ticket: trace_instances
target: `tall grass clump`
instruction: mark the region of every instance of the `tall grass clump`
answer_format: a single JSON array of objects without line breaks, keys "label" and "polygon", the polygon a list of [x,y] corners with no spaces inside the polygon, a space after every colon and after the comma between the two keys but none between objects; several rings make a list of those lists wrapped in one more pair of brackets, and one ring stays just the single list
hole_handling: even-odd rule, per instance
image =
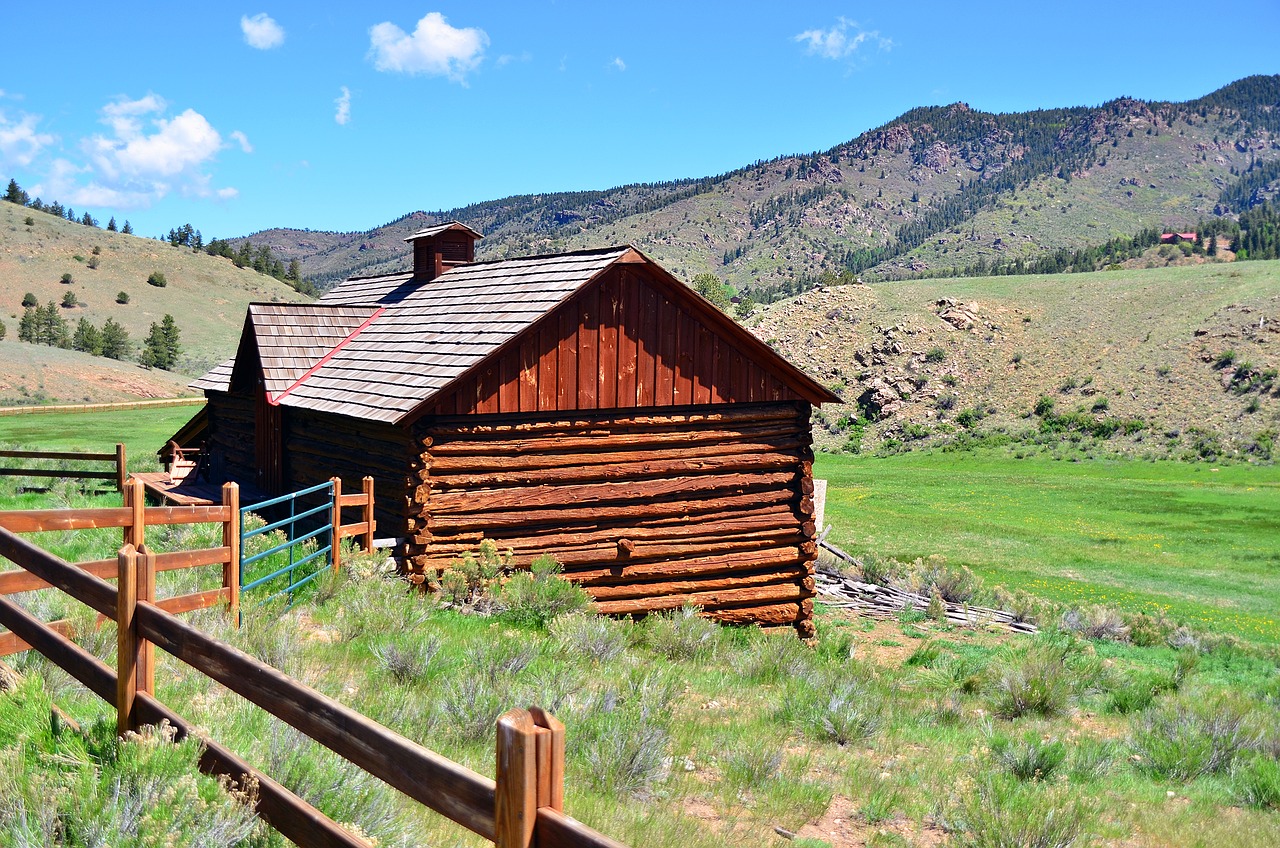
[{"label": "tall grass clump", "polygon": [[1095,805],[1067,787],[1051,787],[1033,786],[1006,778],[986,777],[968,789],[953,803],[947,815],[948,829],[953,831],[954,844],[962,848],[1074,848],[1090,844],[1090,830],[1097,825]]},{"label": "tall grass clump", "polygon": [[583,771],[581,777],[592,789],[603,794],[643,795],[670,770],[667,752],[670,742],[671,705],[682,689],[680,681],[674,674],[636,670],[619,687],[610,686],[596,692],[584,702],[574,724],[577,740],[571,751]]},{"label": "tall grass clump", "polygon": [[1055,644],[1042,643],[993,663],[990,669],[990,706],[993,713],[1000,718],[1013,719],[1028,715],[1051,717],[1061,715],[1069,709],[1073,694],[1073,680],[1065,662],[1067,649]]},{"label": "tall grass clump", "polygon": [[842,676],[830,673],[814,673],[792,681],[784,695],[778,716],[780,720],[791,724],[810,738],[843,746],[874,735],[883,724],[887,695],[876,682],[868,678]]},{"label": "tall grass clump", "polygon": [[1234,796],[1237,802],[1245,806],[1275,810],[1280,810],[1280,760],[1264,754],[1257,754],[1247,758],[1241,758],[1233,770],[1231,783]]},{"label": "tall grass clump", "polygon": [[1004,771],[1021,781],[1045,781],[1066,761],[1067,747],[1060,741],[1052,739],[1046,740],[1034,733],[1028,733],[1016,738],[1001,734],[991,734],[988,742],[990,753],[995,763]]},{"label": "tall grass clump", "polygon": [[646,619],[644,626],[645,641],[654,652],[673,660],[708,660],[715,655],[719,640],[719,626],[713,622],[701,617],[697,607],[685,606],[678,610],[650,616]]},{"label": "tall grass clump", "polygon": [[1196,695],[1183,697],[1148,709],[1133,722],[1129,743],[1138,757],[1138,767],[1160,778],[1185,781],[1204,775],[1219,773],[1229,769],[1240,753],[1260,744],[1264,736],[1252,705],[1241,699],[1223,694],[1212,696]]},{"label": "tall grass clump", "polygon": [[579,613],[560,616],[551,623],[549,628],[552,638],[561,650],[594,663],[609,662],[621,655],[628,645],[627,624],[591,614]]}]

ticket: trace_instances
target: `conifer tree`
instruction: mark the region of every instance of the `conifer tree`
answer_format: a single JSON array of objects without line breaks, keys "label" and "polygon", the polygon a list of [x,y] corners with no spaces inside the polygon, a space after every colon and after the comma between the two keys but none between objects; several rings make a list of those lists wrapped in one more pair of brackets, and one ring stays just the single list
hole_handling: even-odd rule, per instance
[{"label": "conifer tree", "polygon": [[114,216],[109,219],[107,226],[107,230],[113,232],[117,232],[118,228]]},{"label": "conifer tree", "polygon": [[103,325],[100,335],[100,343],[101,355],[118,360],[123,360],[131,353],[132,347],[128,332],[120,324],[109,318]]},{"label": "conifer tree", "polygon": [[72,346],[75,350],[85,352],[97,356],[102,355],[102,339],[101,332],[87,318],[81,317],[72,339]]}]

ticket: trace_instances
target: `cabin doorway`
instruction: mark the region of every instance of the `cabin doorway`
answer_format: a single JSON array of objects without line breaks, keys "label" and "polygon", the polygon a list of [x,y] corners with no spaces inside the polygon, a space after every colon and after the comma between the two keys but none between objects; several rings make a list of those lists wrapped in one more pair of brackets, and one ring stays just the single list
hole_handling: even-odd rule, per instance
[{"label": "cabin doorway", "polygon": [[269,400],[265,387],[260,383],[256,398],[255,419],[255,436],[256,484],[259,489],[272,496],[280,494],[283,489],[283,455],[282,408]]}]

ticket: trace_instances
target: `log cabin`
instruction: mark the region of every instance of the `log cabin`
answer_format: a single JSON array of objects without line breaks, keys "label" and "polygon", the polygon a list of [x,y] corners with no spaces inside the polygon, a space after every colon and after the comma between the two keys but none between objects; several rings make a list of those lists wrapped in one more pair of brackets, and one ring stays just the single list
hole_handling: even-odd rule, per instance
[{"label": "log cabin", "polygon": [[311,304],[250,304],[236,356],[192,384],[208,396],[202,425],[183,429],[183,440],[205,442],[213,480],[237,480],[274,495],[340,476],[348,487],[368,473],[376,479],[378,535],[396,537],[395,555],[409,579],[420,582],[487,538],[513,550],[518,565],[549,553],[593,596],[601,613],[641,615],[693,603],[719,622],[791,627],[811,636],[815,543],[810,416],[813,405],[840,400],[635,248],[626,246],[484,262],[473,259],[478,232],[452,221],[411,235],[413,269],[401,273],[348,279]]}]

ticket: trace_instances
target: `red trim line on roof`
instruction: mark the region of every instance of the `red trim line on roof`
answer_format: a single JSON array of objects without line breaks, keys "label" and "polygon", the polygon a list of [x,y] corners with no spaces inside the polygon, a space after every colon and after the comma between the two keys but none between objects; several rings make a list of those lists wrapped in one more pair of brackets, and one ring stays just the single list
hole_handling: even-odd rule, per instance
[{"label": "red trim line on roof", "polygon": [[273,398],[268,394],[268,401],[272,406],[276,405],[322,367],[336,354],[386,311],[387,307],[383,306],[378,308],[372,315],[356,328],[291,385]]}]

